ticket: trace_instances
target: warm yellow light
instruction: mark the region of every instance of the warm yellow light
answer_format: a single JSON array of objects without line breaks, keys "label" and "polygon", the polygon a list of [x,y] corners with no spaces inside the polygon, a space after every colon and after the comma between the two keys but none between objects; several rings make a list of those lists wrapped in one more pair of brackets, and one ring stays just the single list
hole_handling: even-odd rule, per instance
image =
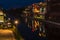
[{"label": "warm yellow light", "polygon": [[0,15],[3,15],[3,13],[4,12],[0,11]]},{"label": "warm yellow light", "polygon": [[35,23],[35,27],[36,29],[39,25],[39,22],[38,21],[34,21]]},{"label": "warm yellow light", "polygon": [[0,16],[0,22],[4,22],[4,16]]},{"label": "warm yellow light", "polygon": [[33,11],[33,12],[37,13],[35,12],[39,13],[40,12],[36,7]]},{"label": "warm yellow light", "polygon": [[0,28],[0,32],[3,34],[4,32],[4,34],[13,33],[13,31],[8,29],[3,29],[5,30],[1,29]]},{"label": "warm yellow light", "polygon": [[18,20],[14,20],[16,21],[13,23],[18,24],[19,23]]},{"label": "warm yellow light", "polygon": [[39,5],[40,5],[44,3],[40,2]]},{"label": "warm yellow light", "polygon": [[6,24],[10,24],[12,23],[8,23]]},{"label": "warm yellow light", "polygon": [[43,19],[45,19],[44,15],[40,15],[38,18],[38,16],[34,16],[34,18]]},{"label": "warm yellow light", "polygon": [[42,36],[41,32],[40,34],[39,32],[39,36]]}]

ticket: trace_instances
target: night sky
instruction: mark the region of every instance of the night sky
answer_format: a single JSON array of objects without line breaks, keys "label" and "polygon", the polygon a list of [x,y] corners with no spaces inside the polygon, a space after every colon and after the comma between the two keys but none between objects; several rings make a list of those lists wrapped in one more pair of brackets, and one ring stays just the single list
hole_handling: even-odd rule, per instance
[{"label": "night sky", "polygon": [[5,9],[16,8],[20,8],[25,6],[30,5],[34,3],[40,2],[41,1],[45,1],[43,0],[0,0],[0,7],[4,8]]}]

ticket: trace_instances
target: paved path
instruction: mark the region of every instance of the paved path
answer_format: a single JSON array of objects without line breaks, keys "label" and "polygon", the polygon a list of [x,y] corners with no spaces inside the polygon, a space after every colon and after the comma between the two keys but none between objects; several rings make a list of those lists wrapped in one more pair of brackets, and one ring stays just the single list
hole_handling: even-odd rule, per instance
[{"label": "paved path", "polygon": [[13,31],[6,29],[0,29],[0,40],[16,40],[14,36]]}]

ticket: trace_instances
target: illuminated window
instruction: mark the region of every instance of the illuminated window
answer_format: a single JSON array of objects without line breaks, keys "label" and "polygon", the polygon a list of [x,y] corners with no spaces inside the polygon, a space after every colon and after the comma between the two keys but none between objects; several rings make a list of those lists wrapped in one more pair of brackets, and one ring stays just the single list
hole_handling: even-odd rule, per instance
[{"label": "illuminated window", "polygon": [[34,24],[35,28],[37,28],[39,25],[39,21],[34,21],[35,26]]}]

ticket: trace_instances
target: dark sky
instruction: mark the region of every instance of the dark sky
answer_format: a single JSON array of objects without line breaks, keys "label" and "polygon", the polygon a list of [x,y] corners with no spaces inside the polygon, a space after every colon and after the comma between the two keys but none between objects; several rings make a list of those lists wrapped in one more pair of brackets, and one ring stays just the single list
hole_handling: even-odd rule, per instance
[{"label": "dark sky", "polygon": [[14,8],[18,8],[25,7],[23,6],[29,5],[33,3],[38,3],[36,2],[45,1],[43,0],[0,0],[0,6],[6,9]]}]

